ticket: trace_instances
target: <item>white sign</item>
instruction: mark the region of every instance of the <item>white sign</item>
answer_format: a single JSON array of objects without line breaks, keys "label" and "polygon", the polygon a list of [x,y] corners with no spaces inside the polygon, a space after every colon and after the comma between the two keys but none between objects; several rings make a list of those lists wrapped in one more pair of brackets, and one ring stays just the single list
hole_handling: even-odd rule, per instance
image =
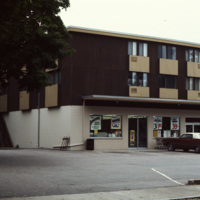
[{"label": "white sign", "polygon": [[177,117],[171,117],[171,130],[179,130],[179,118]]},{"label": "white sign", "polygon": [[101,116],[90,116],[90,122],[91,130],[101,130]]},{"label": "white sign", "polygon": [[111,122],[111,129],[121,129],[121,118],[119,117],[112,117]]},{"label": "white sign", "polygon": [[162,130],[162,117],[154,117],[154,130]]}]

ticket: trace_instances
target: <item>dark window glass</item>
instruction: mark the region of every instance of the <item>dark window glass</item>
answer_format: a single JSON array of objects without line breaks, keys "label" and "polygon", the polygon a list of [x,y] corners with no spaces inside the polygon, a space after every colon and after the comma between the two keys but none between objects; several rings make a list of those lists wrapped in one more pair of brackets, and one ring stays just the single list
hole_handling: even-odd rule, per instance
[{"label": "dark window glass", "polygon": [[49,72],[49,76],[50,74],[49,78],[49,82],[52,84],[60,84],[61,82],[61,74],[60,70],[55,70],[57,71],[53,71]]},{"label": "dark window glass", "polygon": [[160,45],[158,45],[158,58],[162,58],[162,46]]},{"label": "dark window glass", "polygon": [[176,47],[168,47],[168,58],[170,59],[174,59],[175,61],[176,57]]},{"label": "dark window glass", "polygon": [[131,86],[131,85],[134,86],[140,86],[147,87],[148,85],[148,75],[147,73],[133,72],[129,72],[128,75],[128,85]]},{"label": "dark window glass", "polygon": [[162,58],[166,58],[166,46],[164,45],[162,45]]},{"label": "dark window glass", "polygon": [[161,75],[160,76],[159,74],[158,79],[159,88],[176,88],[176,76]]},{"label": "dark window glass", "polygon": [[139,82],[139,86],[143,86],[143,74],[141,73],[138,74]]},{"label": "dark window glass", "polygon": [[167,76],[167,88],[176,88],[176,77],[174,76]]},{"label": "dark window glass", "polygon": [[158,82],[159,88],[165,88],[165,75],[159,75],[158,78]]},{"label": "dark window glass", "polygon": [[169,46],[163,45],[158,45],[158,58],[173,59],[175,60],[176,58],[176,47]]}]

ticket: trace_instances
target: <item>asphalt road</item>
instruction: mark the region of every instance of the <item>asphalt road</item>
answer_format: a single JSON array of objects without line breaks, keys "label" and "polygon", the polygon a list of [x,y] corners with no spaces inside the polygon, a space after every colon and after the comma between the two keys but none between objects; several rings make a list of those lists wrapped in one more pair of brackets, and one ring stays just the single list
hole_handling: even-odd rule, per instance
[{"label": "asphalt road", "polygon": [[110,152],[92,151],[65,151],[36,149],[21,149],[17,150],[0,150],[0,198],[7,197],[39,196],[65,194],[74,194],[96,192],[100,192],[137,189],[152,188],[183,185],[187,183],[189,179],[200,179],[200,155],[193,152],[168,152],[163,150],[157,151],[152,150],[115,151]]}]

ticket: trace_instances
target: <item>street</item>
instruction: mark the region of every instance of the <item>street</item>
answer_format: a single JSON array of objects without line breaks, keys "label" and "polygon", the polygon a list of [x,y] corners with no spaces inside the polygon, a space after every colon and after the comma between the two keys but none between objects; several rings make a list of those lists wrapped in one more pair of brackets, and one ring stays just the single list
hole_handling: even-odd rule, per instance
[{"label": "street", "polygon": [[7,197],[38,196],[65,194],[75,194],[97,192],[154,188],[184,185],[191,179],[200,179],[200,163],[199,159],[200,155],[193,152],[181,152],[183,151],[168,152],[164,150],[144,150],[110,151],[106,152],[100,151],[65,151],[41,149],[20,149],[16,150],[0,150],[0,198]]}]

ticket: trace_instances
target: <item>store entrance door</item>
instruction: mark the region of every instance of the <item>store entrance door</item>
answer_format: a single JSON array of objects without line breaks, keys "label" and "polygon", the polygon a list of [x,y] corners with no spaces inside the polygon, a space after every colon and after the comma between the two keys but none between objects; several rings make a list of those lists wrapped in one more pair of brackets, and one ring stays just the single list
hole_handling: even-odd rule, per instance
[{"label": "store entrance door", "polygon": [[128,144],[129,148],[146,148],[147,146],[147,116],[142,116],[130,115],[128,116],[129,126],[129,131]]},{"label": "store entrance door", "polygon": [[186,133],[189,132],[200,132],[200,123],[186,123]]}]

